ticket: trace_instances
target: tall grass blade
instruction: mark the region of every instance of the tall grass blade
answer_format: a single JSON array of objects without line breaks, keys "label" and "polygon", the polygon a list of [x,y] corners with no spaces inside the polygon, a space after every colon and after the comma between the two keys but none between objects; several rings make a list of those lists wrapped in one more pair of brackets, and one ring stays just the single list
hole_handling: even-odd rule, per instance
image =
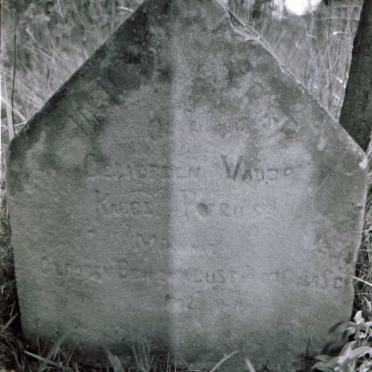
[{"label": "tall grass blade", "polygon": [[228,360],[238,353],[238,351],[235,351],[226,356],[219,362],[217,363],[215,367],[214,366],[210,372],[214,372],[218,370],[218,368]]}]

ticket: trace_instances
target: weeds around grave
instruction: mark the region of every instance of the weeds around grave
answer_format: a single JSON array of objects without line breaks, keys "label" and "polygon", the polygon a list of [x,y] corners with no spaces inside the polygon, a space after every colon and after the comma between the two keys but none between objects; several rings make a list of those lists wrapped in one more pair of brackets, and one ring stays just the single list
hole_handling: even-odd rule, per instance
[{"label": "weeds around grave", "polygon": [[[325,355],[320,355],[315,358],[319,361],[314,365],[313,370],[325,372],[339,371],[340,372],[367,372],[372,370],[372,306],[370,301],[366,300],[368,312],[369,321],[365,320],[362,314],[362,311],[358,311],[355,315],[353,321],[344,322],[338,325],[335,330],[343,332],[343,341],[346,342],[345,345],[338,356],[332,357]],[[349,341],[351,336],[353,340]]]}]

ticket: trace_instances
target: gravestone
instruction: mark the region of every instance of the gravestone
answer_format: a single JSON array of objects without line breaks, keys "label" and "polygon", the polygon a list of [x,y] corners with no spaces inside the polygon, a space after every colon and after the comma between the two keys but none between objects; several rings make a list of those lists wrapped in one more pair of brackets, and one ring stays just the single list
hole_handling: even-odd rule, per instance
[{"label": "gravestone", "polygon": [[124,346],[145,339],[158,346],[170,347],[196,368],[212,366],[226,354],[236,350],[240,352],[226,364],[226,369],[244,370],[239,358],[250,357],[257,367],[268,361],[273,370],[295,371],[306,351],[315,354],[335,338],[328,331],[334,324],[350,317],[353,298],[352,276],[360,239],[367,183],[367,161],[363,152],[341,127],[294,82],[259,43],[236,34],[226,11],[214,0],[154,0],[144,3],[56,94],[11,144],[7,172],[17,280],[23,330],[27,339],[55,339],[64,335],[69,342],[78,342],[84,351],[94,356],[104,345],[119,354]]}]

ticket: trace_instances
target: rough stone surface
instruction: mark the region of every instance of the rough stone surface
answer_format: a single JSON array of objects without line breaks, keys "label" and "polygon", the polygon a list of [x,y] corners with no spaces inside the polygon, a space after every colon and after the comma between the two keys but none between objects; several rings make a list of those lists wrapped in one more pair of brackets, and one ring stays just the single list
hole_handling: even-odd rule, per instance
[{"label": "rough stone surface", "polygon": [[367,180],[365,155],[339,124],[335,122],[281,70],[269,53],[255,42],[243,40],[235,33],[223,8],[213,0],[153,0],[145,3],[48,103],[11,145],[8,166],[9,205],[11,216],[18,288],[24,334],[31,340],[36,336],[54,339],[67,332],[67,339],[78,342],[89,352],[105,346],[120,351],[122,346],[144,339],[176,349],[190,365],[207,367],[216,364],[227,352],[240,351],[230,362],[236,370],[243,369],[240,359],[248,355],[258,367],[268,360],[273,370],[293,371],[301,364],[301,354],[320,352],[333,338],[327,330],[336,323],[349,318],[353,299],[352,276],[361,232]]}]

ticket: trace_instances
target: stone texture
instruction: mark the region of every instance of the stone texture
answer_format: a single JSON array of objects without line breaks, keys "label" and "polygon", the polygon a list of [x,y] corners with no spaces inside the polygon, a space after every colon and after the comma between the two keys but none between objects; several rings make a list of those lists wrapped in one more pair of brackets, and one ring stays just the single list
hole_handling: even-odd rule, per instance
[{"label": "stone texture", "polygon": [[30,341],[38,337],[54,339],[67,332],[68,340],[80,343],[85,352],[94,352],[106,346],[119,353],[125,345],[144,339],[173,348],[194,367],[209,367],[234,350],[241,352],[225,365],[225,369],[243,370],[242,357],[249,356],[258,367],[268,360],[273,370],[295,371],[304,352],[317,353],[334,338],[327,331],[334,324],[349,318],[354,295],[351,281],[361,232],[367,181],[367,161],[362,149],[303,90],[282,71],[270,54],[257,43],[244,40],[234,33],[227,15],[217,2],[210,0],[156,0],[146,2],[88,61],[52,99],[11,144],[7,173],[18,288],[24,334]]}]

